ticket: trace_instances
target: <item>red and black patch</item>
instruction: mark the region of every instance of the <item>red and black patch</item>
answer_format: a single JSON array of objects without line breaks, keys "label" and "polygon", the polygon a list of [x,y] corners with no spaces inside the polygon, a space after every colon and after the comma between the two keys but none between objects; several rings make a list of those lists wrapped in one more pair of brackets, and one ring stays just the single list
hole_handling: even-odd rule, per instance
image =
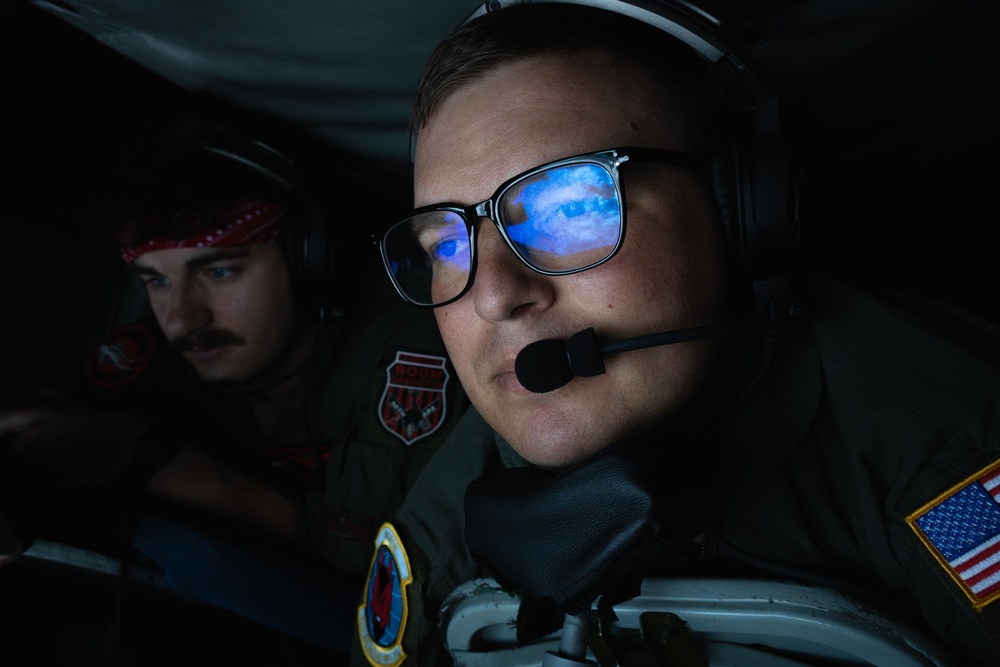
[{"label": "red and black patch", "polygon": [[409,445],[436,432],[444,422],[446,414],[445,390],[450,376],[446,368],[446,357],[399,351],[394,360],[386,369],[387,382],[378,407],[380,423],[390,432]]},{"label": "red and black patch", "polygon": [[93,385],[104,388],[115,388],[129,384],[139,379],[150,366],[154,357],[155,346],[153,333],[143,324],[133,324],[120,329],[95,350],[85,364],[85,377]]},{"label": "red and black patch", "polygon": [[282,475],[286,475],[309,488],[318,488],[323,481],[318,473],[330,455],[331,447],[330,443],[321,443],[316,446],[308,445],[276,445],[264,449],[264,455],[269,463],[272,470]]}]

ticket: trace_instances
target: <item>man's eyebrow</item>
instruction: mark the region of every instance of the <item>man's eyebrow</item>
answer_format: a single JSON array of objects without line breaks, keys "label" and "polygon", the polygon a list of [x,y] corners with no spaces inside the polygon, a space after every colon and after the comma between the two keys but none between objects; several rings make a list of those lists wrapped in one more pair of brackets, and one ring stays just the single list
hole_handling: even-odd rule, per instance
[{"label": "man's eyebrow", "polygon": [[152,268],[133,264],[131,268],[131,272],[138,275],[158,276],[162,275],[160,272]]},{"label": "man's eyebrow", "polygon": [[[193,258],[185,262],[185,269],[196,269],[213,264],[215,262],[242,258],[248,255],[250,252],[248,248],[237,248],[233,249],[219,249]],[[157,276],[164,275],[158,270],[140,265],[133,264],[131,269],[133,273],[140,275]]]},{"label": "man's eyebrow", "polygon": [[451,224],[443,216],[439,218],[433,218],[430,216],[422,216],[411,223],[413,237],[423,232],[433,229],[440,229]]},{"label": "man's eyebrow", "polygon": [[234,249],[219,249],[193,258],[185,262],[186,269],[198,269],[216,262],[246,257],[251,251],[247,248],[236,248]]}]

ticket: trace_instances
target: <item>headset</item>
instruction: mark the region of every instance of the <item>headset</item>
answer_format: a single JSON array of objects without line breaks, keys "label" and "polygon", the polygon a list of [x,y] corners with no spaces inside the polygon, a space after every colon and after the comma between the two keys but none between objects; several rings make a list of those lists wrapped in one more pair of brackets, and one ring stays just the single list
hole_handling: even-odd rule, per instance
[{"label": "headset", "polygon": [[787,137],[780,125],[778,96],[759,65],[748,51],[731,47],[724,41],[721,21],[685,0],[485,0],[463,23],[511,4],[546,2],[582,5],[626,15],[660,29],[680,41],[713,66],[720,94],[732,120],[732,137],[724,137],[712,153],[712,178],[731,253],[738,269],[734,284],[739,302],[753,304],[752,318],[758,323],[779,326],[798,319],[806,312],[807,291],[802,278],[801,235],[798,207],[799,170],[790,154]]},{"label": "headset", "polygon": [[167,124],[152,140],[140,162],[143,167],[160,170],[183,169],[185,164],[213,164],[240,180],[245,176],[251,188],[259,188],[262,193],[273,193],[292,208],[292,215],[285,234],[284,252],[295,296],[306,306],[317,311],[322,321],[333,313],[332,303],[337,269],[332,239],[320,205],[304,185],[304,176],[295,162],[284,153],[265,141],[218,122],[201,118],[178,118]]}]

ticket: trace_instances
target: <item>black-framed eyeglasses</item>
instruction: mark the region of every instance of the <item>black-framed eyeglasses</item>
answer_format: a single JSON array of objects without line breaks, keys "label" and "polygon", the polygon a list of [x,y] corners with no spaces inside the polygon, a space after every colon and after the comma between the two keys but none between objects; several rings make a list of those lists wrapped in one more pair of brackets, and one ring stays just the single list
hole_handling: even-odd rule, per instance
[{"label": "black-framed eyeglasses", "polygon": [[390,226],[379,241],[382,258],[393,285],[404,300],[421,307],[435,307],[450,303],[463,296],[473,283],[476,265],[475,220],[489,217],[509,247],[526,266],[543,275],[556,276],[576,273],[598,266],[614,256],[623,243],[625,228],[625,203],[618,169],[628,161],[646,161],[685,166],[704,165],[705,157],[694,153],[652,148],[624,147],[568,157],[536,167],[505,181],[488,200],[469,206],[445,203],[416,208],[409,217]]}]

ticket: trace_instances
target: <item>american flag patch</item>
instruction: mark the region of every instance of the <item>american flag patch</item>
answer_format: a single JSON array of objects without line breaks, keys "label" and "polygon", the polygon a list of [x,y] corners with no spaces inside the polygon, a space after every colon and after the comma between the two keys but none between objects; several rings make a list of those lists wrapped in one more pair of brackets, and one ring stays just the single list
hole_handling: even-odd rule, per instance
[{"label": "american flag patch", "polygon": [[1000,597],[1000,460],[954,486],[908,517],[907,522],[972,602],[978,610]]}]

